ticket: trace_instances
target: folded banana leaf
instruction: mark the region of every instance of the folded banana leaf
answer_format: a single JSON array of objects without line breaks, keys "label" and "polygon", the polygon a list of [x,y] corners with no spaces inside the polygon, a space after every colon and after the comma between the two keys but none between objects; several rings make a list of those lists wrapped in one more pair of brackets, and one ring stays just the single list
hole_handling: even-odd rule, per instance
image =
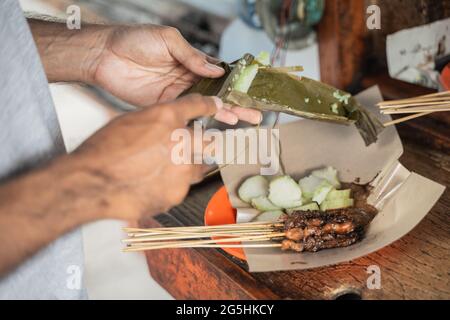
[{"label": "folded banana leaf", "polygon": [[[282,112],[311,119],[330,121],[342,124],[355,124],[367,146],[377,141],[377,137],[384,127],[376,117],[362,107],[350,94],[320,82],[304,77],[300,77],[287,72],[285,68],[275,68],[259,63],[251,54],[247,54],[242,58],[230,64],[223,62],[219,65],[225,69],[225,74],[221,78],[215,79],[204,78],[182,94],[195,93],[200,93],[204,95],[214,95],[220,97],[224,102],[263,111],[269,111]],[[243,77],[250,77],[248,86],[242,89]],[[258,65],[256,74],[249,75],[255,68],[248,67]]]}]

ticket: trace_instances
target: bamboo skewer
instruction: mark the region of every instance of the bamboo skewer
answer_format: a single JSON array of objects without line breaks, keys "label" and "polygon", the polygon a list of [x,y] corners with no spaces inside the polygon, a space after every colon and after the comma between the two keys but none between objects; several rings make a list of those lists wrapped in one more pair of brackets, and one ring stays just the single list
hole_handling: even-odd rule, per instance
[{"label": "bamboo skewer", "polygon": [[434,106],[427,107],[429,108],[423,107],[414,107],[397,109],[385,110],[380,113],[385,114],[401,114],[410,113],[431,112],[441,112],[450,111],[450,104],[446,105]]},{"label": "bamboo skewer", "polygon": [[394,103],[402,103],[406,102],[407,103],[409,102],[422,101],[425,99],[435,99],[442,98],[442,96],[450,96],[450,91],[445,91],[441,92],[425,95],[420,96],[412,98],[408,98],[395,100],[385,101],[380,102],[376,105],[380,106],[387,105]]},{"label": "bamboo skewer", "polygon": [[233,225],[231,227],[227,225],[217,226],[195,227],[186,227],[164,228],[145,229],[139,228],[123,228],[124,231],[127,232],[129,237],[136,238],[159,235],[175,235],[179,234],[184,235],[188,234],[192,235],[209,234],[215,233],[213,236],[219,236],[224,234],[233,233],[240,233],[261,232],[273,230],[274,228],[283,226],[281,224],[267,223],[263,224],[259,223],[257,224],[242,224],[242,226],[236,227],[238,225]]},{"label": "bamboo skewer", "polygon": [[431,112],[425,112],[421,113],[413,114],[412,115],[404,117],[394,120],[387,122],[383,124],[385,127],[403,122],[409,120],[420,117],[426,115],[433,113]]},{"label": "bamboo skewer", "polygon": [[141,239],[146,237],[167,236],[187,235],[198,236],[206,236],[204,235],[213,236],[225,236],[228,234],[234,234],[257,233],[261,233],[268,232],[277,228],[275,225],[274,227],[266,228],[242,229],[235,230],[225,229],[209,230],[197,232],[195,231],[183,231],[165,232],[161,232],[135,233],[128,233],[128,237],[135,239]]},{"label": "bamboo skewer", "polygon": [[221,234],[210,233],[200,234],[183,234],[171,235],[159,236],[137,237],[122,240],[122,242],[126,243],[141,242],[145,242],[163,240],[169,240],[192,239],[200,238],[221,237],[236,237],[237,235],[242,236],[256,236],[267,235],[269,231],[261,232],[252,233],[252,232],[233,234],[235,233]]},{"label": "bamboo skewer", "polygon": [[[214,244],[223,243],[229,243],[245,241],[260,241],[269,240],[273,238],[282,237],[286,234],[283,232],[281,233],[273,233],[260,236],[250,236],[233,238],[204,240],[184,241],[180,241],[169,243],[165,243],[161,244],[157,242],[153,244],[149,243],[147,248],[155,249],[174,248],[184,247],[186,246],[190,247],[193,245]],[[131,246],[123,249],[124,252],[130,251],[134,251]],[[141,245],[137,247],[142,248]]]},{"label": "bamboo skewer", "polygon": [[[405,108],[413,106],[417,106],[419,104],[412,102],[414,103],[409,102],[407,103],[394,103],[387,105],[380,106],[381,111],[385,110],[383,109],[398,108]],[[447,98],[437,101],[425,102],[420,103],[421,106],[430,106],[437,105],[448,104],[449,99]]]},{"label": "bamboo skewer", "polygon": [[212,239],[206,240],[202,240],[186,241],[181,243],[186,243],[201,244],[213,242],[216,243],[237,242],[241,241],[257,239],[264,240],[270,239],[271,238],[282,237],[286,234],[283,232],[278,232],[273,233],[269,233],[264,235],[254,236],[247,236],[230,238]]},{"label": "bamboo skewer", "polygon": [[177,227],[173,227],[151,228],[137,228],[125,227],[122,229],[126,232],[142,232],[165,231],[185,231],[183,230],[190,231],[196,230],[200,231],[202,230],[219,229],[238,229],[252,227],[264,227],[277,226],[281,226],[282,224],[270,222],[271,223],[253,222],[247,222],[249,223],[229,224],[222,225],[206,226],[199,226]]},{"label": "bamboo skewer", "polygon": [[[179,240],[175,241],[163,241],[147,242],[143,242],[131,243],[127,244],[126,248],[135,247],[140,247],[144,246],[149,247],[157,247],[164,246],[170,248],[181,246],[185,246],[189,247],[192,245],[197,245],[197,243],[192,243],[198,241],[205,241],[199,244],[218,244],[222,245],[233,244],[241,244],[241,242],[262,242],[269,241],[272,237],[266,236],[268,237],[252,238],[250,237],[247,239],[242,240],[242,237],[237,238],[240,240],[232,239],[220,239],[212,240],[214,239],[195,240],[183,241]],[[276,236],[277,238],[281,236]],[[217,241],[222,240],[224,241]]]},{"label": "bamboo skewer", "polygon": [[381,114],[406,114],[410,113],[411,115],[407,116],[384,123],[385,127],[396,124],[436,112],[443,112],[450,111],[450,91],[445,91],[412,98],[381,102],[377,104],[379,106]]},{"label": "bamboo skewer", "polygon": [[212,232],[216,233],[217,232],[226,232],[230,231],[237,232],[241,231],[260,230],[273,229],[274,227],[281,226],[280,224],[276,225],[272,225],[262,226],[250,226],[243,228],[230,228],[226,227],[222,228],[212,228],[198,229],[187,227],[189,228],[179,228],[179,230],[173,229],[166,230],[160,229],[144,229],[137,231],[123,230],[130,235],[137,236],[141,236],[150,234],[154,235],[155,234],[187,234],[185,233],[198,234]]},{"label": "bamboo skewer", "polygon": [[428,113],[445,112],[450,111],[450,106],[449,108],[433,109],[420,108],[412,110],[393,110],[389,112],[383,113],[384,114],[390,114],[388,115],[395,114],[411,114],[424,113]]},{"label": "bamboo skewer", "polygon": [[[240,244],[240,242],[261,242],[285,236],[285,232],[281,232],[277,227],[282,227],[283,223],[273,223],[254,222],[250,223],[210,226],[176,227],[144,229],[146,228],[123,228],[130,238],[121,240],[128,245],[123,251],[137,251],[158,249],[171,248],[202,247],[224,247],[233,246],[242,248],[247,246],[258,247],[262,245],[266,247],[278,247],[282,245],[278,243],[268,244]],[[217,239],[206,239],[213,237]]]},{"label": "bamboo skewer", "polygon": [[231,234],[235,235],[239,234],[262,233],[268,233],[266,232],[274,229],[272,228],[266,228],[262,229],[246,229],[235,231],[229,232],[231,231],[224,231],[200,232],[185,232],[181,231],[171,232],[159,232],[151,233],[153,232],[145,233],[136,233],[138,234],[132,233],[128,234],[129,238],[140,239],[147,237],[158,236],[168,236],[173,235],[171,236],[182,235],[190,235],[199,237],[202,236],[211,236],[215,237],[226,236]]},{"label": "bamboo skewer", "polygon": [[205,230],[222,229],[238,229],[249,228],[266,227],[270,227],[278,223],[269,223],[261,224],[263,223],[253,224],[249,223],[247,224],[241,223],[243,224],[227,225],[204,226],[198,227],[197,226],[181,227],[156,228],[145,229],[139,228],[123,228],[124,231],[129,232],[142,232],[165,231],[182,231],[186,230],[188,231],[192,230],[199,231]]},{"label": "bamboo skewer", "polygon": [[[229,245],[225,244],[221,245],[213,244],[195,245],[191,245],[188,247],[193,248],[262,248],[277,247],[281,247],[281,244],[275,243],[271,244],[247,244],[243,245],[231,244]],[[149,250],[162,249],[160,248],[150,247],[146,247],[142,246],[144,247],[132,247],[126,248],[122,251],[127,252],[145,251]],[[184,248],[182,247],[177,247],[180,248]]]},{"label": "bamboo skewer", "polygon": [[267,242],[271,239],[263,239],[265,240],[257,239],[248,239],[244,240],[245,244],[237,241],[220,243],[213,242],[198,244],[194,244],[190,242],[185,241],[185,242],[181,241],[177,242],[161,242],[156,244],[148,243],[137,243],[126,246],[123,250],[125,252],[132,248],[144,248],[142,247],[149,248],[159,249],[182,248],[189,248],[207,245],[216,245],[219,247],[231,245],[237,245],[244,246],[248,244],[271,244]]},{"label": "bamboo skewer", "polygon": [[[267,67],[268,68],[271,70],[285,73],[298,72],[304,71],[304,68],[301,66],[286,66],[274,67],[270,66],[272,67]],[[261,67],[261,68],[265,68],[265,67]]]},{"label": "bamboo skewer", "polygon": [[[155,245],[170,244],[185,244],[190,243],[193,241],[205,241],[213,243],[217,243],[219,240],[219,243],[235,243],[243,241],[247,242],[248,241],[266,241],[266,238],[272,238],[272,235],[268,234],[260,235],[252,236],[254,235],[235,237],[224,237],[212,239],[213,238],[206,239],[202,238],[186,239],[167,239],[154,241],[150,241],[134,242],[126,243],[127,247],[132,246],[147,245],[151,246]],[[274,237],[282,237],[277,235]]]}]

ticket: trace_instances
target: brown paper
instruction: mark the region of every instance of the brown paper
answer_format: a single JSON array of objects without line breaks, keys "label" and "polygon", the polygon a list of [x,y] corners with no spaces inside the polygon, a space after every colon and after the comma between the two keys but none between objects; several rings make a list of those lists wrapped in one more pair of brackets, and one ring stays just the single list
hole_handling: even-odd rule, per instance
[{"label": "brown paper", "polygon": [[[307,175],[312,170],[326,166],[333,166],[338,170],[340,181],[349,182],[371,183],[374,187],[368,200],[380,210],[368,228],[365,238],[360,242],[348,247],[324,250],[314,253],[283,252],[278,248],[246,248],[245,252],[250,271],[256,272],[313,268],[352,260],[368,254],[392,243],[411,231],[424,217],[443,193],[444,187],[430,180],[408,171],[397,161],[403,151],[401,142],[395,128],[391,126],[382,132],[377,143],[366,147],[353,126],[345,126],[303,119],[292,123],[280,125],[280,158],[283,165],[283,172],[297,179]],[[229,165],[220,170],[233,207],[238,209],[237,222],[250,221],[257,213],[237,197],[237,188],[246,177],[260,173],[261,165]],[[378,114],[375,104],[382,100],[379,90],[375,87],[361,93],[356,97],[360,103]],[[389,120],[389,116],[379,116],[382,121]],[[245,150],[238,150],[238,155],[245,156]]]}]

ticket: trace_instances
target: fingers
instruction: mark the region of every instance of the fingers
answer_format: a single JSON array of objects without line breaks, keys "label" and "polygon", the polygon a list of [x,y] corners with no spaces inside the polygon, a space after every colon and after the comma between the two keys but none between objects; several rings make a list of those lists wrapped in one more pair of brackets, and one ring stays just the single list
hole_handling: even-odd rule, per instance
[{"label": "fingers", "polygon": [[222,109],[221,109],[215,114],[214,118],[218,121],[231,125],[236,125],[239,120],[238,116],[229,110],[228,110],[224,108]]},{"label": "fingers", "polygon": [[[216,97],[207,97],[195,94],[189,95],[177,100],[177,108],[182,116],[183,120],[187,121],[198,117],[211,115],[215,113],[214,118],[218,121],[231,125],[235,125],[240,120],[248,122],[252,124],[259,124],[262,120],[262,114],[257,110],[224,104],[220,98]],[[212,107],[214,104],[215,108]]]},{"label": "fingers", "polygon": [[213,78],[222,76],[224,73],[224,69],[216,65],[216,59],[209,57],[200,51],[191,46],[183,37],[177,29],[173,28],[167,28],[164,34],[164,39],[171,55],[193,73],[205,77],[211,77]]},{"label": "fingers", "polygon": [[167,105],[168,107],[172,108],[175,113],[179,116],[184,123],[186,123],[190,120],[205,116],[210,116],[214,115],[217,111],[223,108],[223,102],[217,97],[212,97],[202,96],[198,94],[192,94],[181,98]]},{"label": "fingers", "polygon": [[224,108],[235,114],[238,119],[255,125],[261,123],[262,119],[262,114],[260,111],[253,109],[249,108],[245,108],[237,106],[233,106],[225,105]]},{"label": "fingers", "polygon": [[252,124],[259,124],[262,120],[262,113],[259,111],[254,109],[246,108],[224,104],[220,98],[216,97],[212,97],[202,96],[198,94],[192,94],[181,98],[167,105],[169,108],[173,108],[174,111],[185,124],[190,120],[205,116],[209,116],[214,115],[215,120],[231,125],[235,125],[240,120],[248,122]]},{"label": "fingers", "polygon": [[259,111],[254,109],[246,108],[224,104],[223,108],[219,110],[216,114],[214,118],[219,121],[226,123],[230,125],[234,125],[240,120],[245,121],[252,124],[259,124],[262,120],[262,113]]}]

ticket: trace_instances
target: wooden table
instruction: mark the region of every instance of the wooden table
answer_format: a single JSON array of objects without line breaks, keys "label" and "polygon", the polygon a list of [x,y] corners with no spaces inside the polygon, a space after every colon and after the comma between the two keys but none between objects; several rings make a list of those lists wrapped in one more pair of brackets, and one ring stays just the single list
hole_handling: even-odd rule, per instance
[{"label": "wooden table", "polygon": [[[231,256],[219,249],[172,249],[153,251],[146,253],[151,275],[154,279],[177,299],[360,299],[450,299],[450,192],[447,188],[444,194],[422,222],[407,235],[393,244],[365,257],[353,261],[332,266],[303,271],[293,271],[258,273],[249,273],[245,262]],[[422,119],[429,126],[428,131],[414,121],[398,127],[406,150],[400,160],[407,168],[446,186],[450,185],[449,126],[442,128],[433,119]],[[167,213],[157,216],[155,220],[149,218],[141,220],[141,225],[147,227],[185,225],[202,225],[205,206],[212,195],[222,184],[220,177],[216,176],[193,188],[184,203]],[[366,283],[368,277],[367,268],[371,265],[378,265],[381,271],[381,290],[368,290]],[[442,139],[435,147],[427,142],[437,135]]]}]

